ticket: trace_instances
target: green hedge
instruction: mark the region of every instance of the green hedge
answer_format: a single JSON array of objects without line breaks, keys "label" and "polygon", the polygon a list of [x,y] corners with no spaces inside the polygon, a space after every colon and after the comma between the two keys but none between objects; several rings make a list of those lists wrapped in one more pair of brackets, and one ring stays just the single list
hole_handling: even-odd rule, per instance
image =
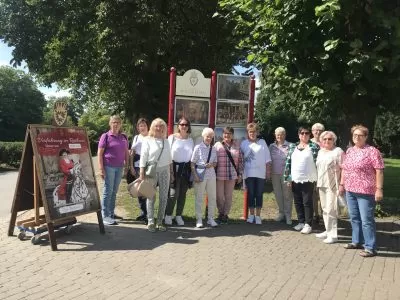
[{"label": "green hedge", "polygon": [[20,162],[24,145],[24,142],[0,142],[0,164],[4,164],[15,167],[19,167]]}]

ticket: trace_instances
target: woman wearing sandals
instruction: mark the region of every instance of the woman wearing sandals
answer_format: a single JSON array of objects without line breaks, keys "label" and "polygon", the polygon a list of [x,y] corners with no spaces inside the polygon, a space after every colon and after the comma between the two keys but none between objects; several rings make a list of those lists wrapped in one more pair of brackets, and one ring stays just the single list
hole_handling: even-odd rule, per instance
[{"label": "woman wearing sandals", "polygon": [[321,203],[323,219],[326,231],[315,235],[318,238],[322,238],[324,243],[328,244],[337,243],[337,228],[338,206],[337,200],[339,179],[340,179],[341,166],[344,152],[341,148],[335,146],[337,138],[335,134],[331,131],[324,131],[320,136],[320,142],[321,148],[318,153],[317,162],[316,160],[318,178],[317,181],[317,186]]},{"label": "woman wearing sandals", "polygon": [[147,199],[147,215],[148,223],[147,227],[150,232],[155,232],[156,228],[160,231],[166,231],[166,227],[162,223],[167,203],[170,180],[170,170],[172,162],[170,147],[166,138],[167,126],[165,122],[160,117],[152,121],[149,132],[149,136],[143,141],[139,166],[140,166],[140,175],[139,180],[142,181],[146,178],[146,167],[149,163],[156,164],[156,172],[154,178],[153,177],[155,187],[158,182],[159,188],[159,204],[157,220],[157,227],[155,226],[154,213],[154,207],[155,197],[152,199]]},{"label": "woman wearing sandals", "polygon": [[346,245],[345,249],[365,249],[359,253],[363,257],[371,257],[376,255],[376,226],[374,216],[376,202],[382,201],[383,195],[383,175],[384,163],[381,154],[378,149],[369,145],[366,143],[369,132],[367,128],[361,125],[356,125],[351,128],[352,139],[354,146],[348,149],[342,167],[342,174],[339,188],[339,192],[343,195],[345,192],[352,228],[352,243]]},{"label": "woman wearing sandals", "polygon": [[241,175],[243,171],[242,156],[239,147],[236,146],[233,138],[234,134],[234,129],[228,126],[223,129],[223,141],[215,143],[215,146],[217,153],[218,166],[217,171],[217,206],[219,214],[217,219],[221,223],[228,223],[228,215],[231,209],[233,192],[236,182],[240,182],[242,179]]},{"label": "woman wearing sandals", "polygon": [[190,161],[194,146],[193,139],[189,136],[191,132],[190,121],[183,116],[178,122],[177,131],[175,134],[170,135],[168,139],[171,149],[173,164],[173,169],[172,167],[174,182],[174,188],[170,187],[170,196],[168,200],[166,211],[165,222],[164,220],[165,225],[172,225],[172,214],[176,202],[176,215],[175,220],[178,226],[183,226],[184,222],[182,218],[182,215],[185,204],[187,191],[189,187],[189,180],[191,165]]}]

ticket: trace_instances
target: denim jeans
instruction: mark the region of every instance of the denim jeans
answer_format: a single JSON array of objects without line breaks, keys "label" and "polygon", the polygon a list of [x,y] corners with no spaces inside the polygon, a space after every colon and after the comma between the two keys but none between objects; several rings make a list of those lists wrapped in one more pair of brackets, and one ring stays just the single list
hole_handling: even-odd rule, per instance
[{"label": "denim jeans", "polygon": [[114,214],[115,204],[117,191],[121,181],[123,172],[123,167],[115,167],[105,166],[104,168],[105,172],[104,185],[103,189],[103,193],[101,201],[102,209],[102,214],[103,218],[108,217],[113,218]]},{"label": "denim jeans", "polygon": [[248,193],[248,207],[251,208],[262,208],[263,204],[263,193],[264,189],[265,179],[261,178],[253,177],[249,177],[245,179],[246,186]]},{"label": "denim jeans", "polygon": [[352,229],[352,243],[361,245],[364,244],[364,248],[372,252],[376,252],[376,230],[375,217],[374,215],[376,203],[373,195],[363,194],[350,192],[346,191],[346,196],[351,223]]}]

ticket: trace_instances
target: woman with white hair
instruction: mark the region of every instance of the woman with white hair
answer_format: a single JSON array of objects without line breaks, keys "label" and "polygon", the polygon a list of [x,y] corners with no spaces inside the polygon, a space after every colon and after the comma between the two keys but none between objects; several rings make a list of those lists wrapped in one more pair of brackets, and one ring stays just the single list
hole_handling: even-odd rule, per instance
[{"label": "woman with white hair", "polygon": [[320,135],[325,129],[324,125],[320,123],[315,123],[312,127],[312,133],[313,137],[312,137],[311,141],[317,144],[321,147]]},{"label": "woman with white hair", "polygon": [[334,132],[330,131],[324,131],[320,136],[320,142],[322,146],[318,154],[316,163],[318,176],[317,179],[317,186],[319,193],[323,214],[323,219],[325,227],[325,231],[316,235],[317,238],[323,239],[323,243],[330,244],[337,242],[337,225],[338,209],[337,198],[339,191],[339,182],[341,174],[341,166],[344,154],[343,150],[335,145],[337,138]]},{"label": "woman with white hair", "polygon": [[[317,187],[315,185],[315,189],[313,195],[314,222],[317,224],[320,222],[320,216],[322,213],[321,204]],[[322,147],[322,145],[320,139],[320,135],[325,129],[324,125],[320,123],[315,123],[312,127],[312,134],[313,136],[311,140],[314,143]]]},{"label": "woman with white hair", "polygon": [[154,181],[154,187],[158,182],[159,190],[159,204],[157,220],[157,227],[155,226],[154,213],[154,208],[155,196],[151,199],[147,198],[147,215],[148,223],[147,227],[150,232],[155,232],[157,228],[160,231],[166,231],[166,227],[162,223],[164,216],[167,203],[170,180],[170,172],[172,161],[171,151],[167,138],[166,140],[167,128],[165,121],[160,118],[157,118],[152,121],[149,131],[148,137],[143,142],[142,146],[139,167],[140,165],[140,181],[144,180],[146,176],[146,166],[150,164],[156,164],[156,172],[154,178],[150,178]]},{"label": "woman with white hair", "polygon": [[275,129],[275,135],[276,141],[269,146],[270,153],[272,162],[272,172],[271,174],[273,189],[278,207],[279,212],[275,220],[279,222],[285,220],[287,225],[292,225],[291,215],[292,217],[292,211],[293,195],[289,186],[284,182],[283,177],[283,173],[285,166],[286,159],[288,152],[290,144],[289,142],[285,140],[286,136],[286,132],[283,127],[279,127]]},{"label": "woman with white hair", "polygon": [[191,169],[194,181],[195,201],[196,227],[203,228],[202,213],[203,196],[206,191],[208,198],[208,219],[207,224],[214,228],[218,225],[214,219],[214,214],[216,207],[216,177],[215,168],[217,164],[217,153],[215,148],[211,144],[214,137],[214,131],[210,128],[204,128],[202,132],[203,141],[200,144],[195,146],[191,159]]}]

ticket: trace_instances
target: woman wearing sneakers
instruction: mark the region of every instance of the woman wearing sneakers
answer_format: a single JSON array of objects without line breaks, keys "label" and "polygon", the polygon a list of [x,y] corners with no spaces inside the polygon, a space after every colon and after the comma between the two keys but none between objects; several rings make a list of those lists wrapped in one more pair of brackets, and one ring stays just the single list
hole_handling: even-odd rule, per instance
[{"label": "woman wearing sneakers", "polygon": [[182,218],[182,215],[185,204],[187,191],[189,187],[190,165],[190,161],[194,146],[193,140],[190,136],[191,130],[190,121],[183,116],[178,122],[177,131],[175,134],[170,135],[168,139],[171,149],[173,164],[172,172],[173,171],[174,186],[170,188],[170,196],[168,200],[165,219],[164,221],[165,225],[172,225],[172,216],[175,204],[176,204],[176,215],[175,220],[178,226],[183,226],[184,222]]},{"label": "woman wearing sneakers", "polygon": [[191,160],[191,171],[193,175],[194,182],[195,200],[196,228],[203,228],[202,213],[202,206],[204,199],[204,192],[206,192],[208,197],[208,219],[207,224],[215,228],[218,224],[214,221],[214,216],[216,205],[216,177],[215,168],[217,164],[217,155],[215,147],[212,146],[212,142],[214,137],[214,131],[210,128],[204,128],[202,132],[203,142],[195,146]]},{"label": "woman wearing sneakers", "polygon": [[[131,165],[130,170],[131,174],[135,177],[139,177],[140,170],[139,165],[141,150],[143,141],[146,137],[148,135],[149,123],[145,118],[139,118],[136,125],[136,129],[138,134],[134,136],[132,143],[131,150]],[[138,221],[142,221],[147,222],[147,217],[146,198],[144,197],[138,196],[138,201],[141,212],[140,215],[135,219]]]},{"label": "woman wearing sneakers", "polygon": [[335,146],[337,138],[335,134],[331,131],[324,131],[320,136],[320,140],[321,150],[319,151],[316,163],[318,176],[317,185],[323,213],[323,219],[325,227],[325,231],[316,235],[317,238],[323,239],[323,243],[330,244],[337,242],[337,226],[338,208],[337,197],[339,192],[338,190],[338,186],[341,174],[341,167],[344,151],[340,148]]},{"label": "woman wearing sneakers", "polygon": [[313,212],[313,193],[315,184],[317,180],[317,176],[316,161],[319,149],[320,149],[318,145],[310,141],[310,128],[303,126],[298,129],[299,142],[290,145],[284,171],[284,180],[292,189],[296,211],[298,218],[298,225],[295,226],[294,229],[304,234],[309,234],[312,232]]},{"label": "woman wearing sneakers", "polygon": [[260,215],[263,204],[263,195],[265,179],[270,179],[271,175],[271,159],[268,147],[265,141],[257,138],[258,132],[258,125],[255,123],[250,123],[247,125],[248,139],[241,142],[240,150],[243,156],[244,166],[244,174],[245,182],[248,193],[248,205],[250,213],[247,222],[250,223],[262,224],[262,220]]}]

